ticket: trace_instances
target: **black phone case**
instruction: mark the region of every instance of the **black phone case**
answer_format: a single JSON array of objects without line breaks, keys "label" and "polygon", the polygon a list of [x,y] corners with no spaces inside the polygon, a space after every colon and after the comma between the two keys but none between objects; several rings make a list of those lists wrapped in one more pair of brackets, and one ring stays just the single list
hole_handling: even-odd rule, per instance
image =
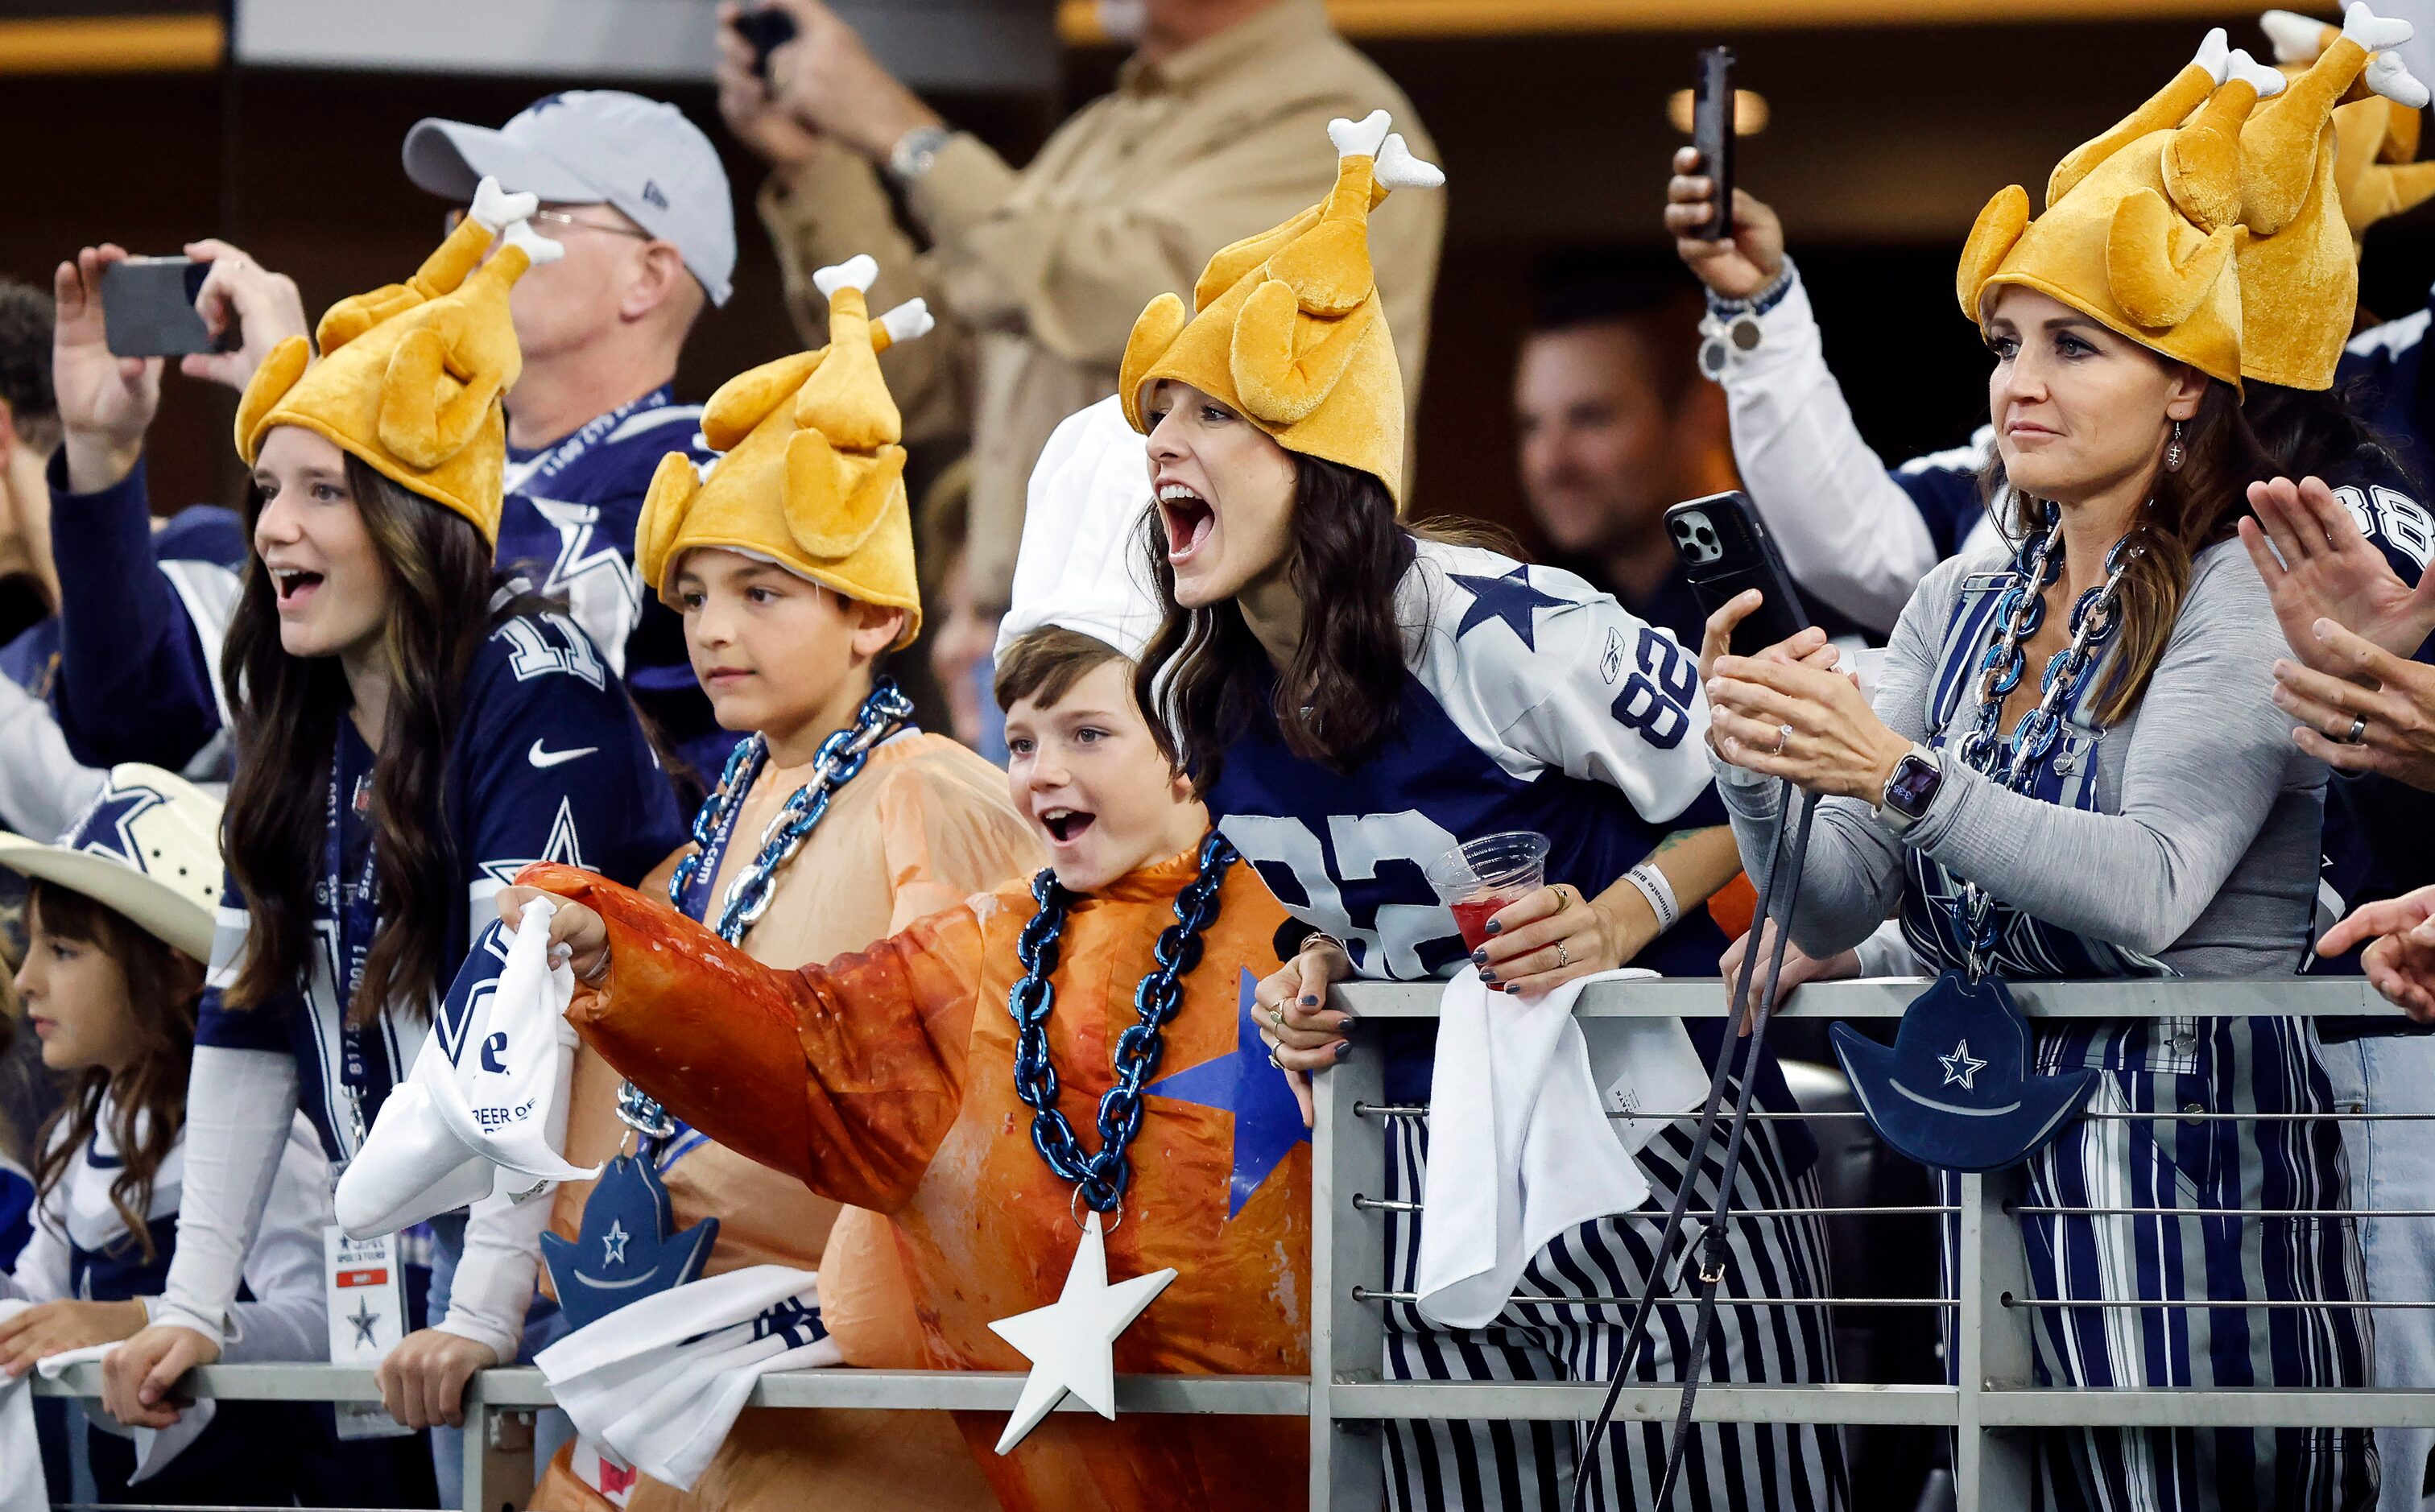
[{"label": "black phone case", "polygon": [[101,283],[106,342],[113,356],[128,357],[176,356],[235,350],[233,326],[215,342],[194,304],[210,265],[182,258],[135,259],[106,266]]},{"label": "black phone case", "polygon": [[734,24],[736,30],[755,50],[755,72],[766,81],[770,53],[798,35],[798,26],[790,13],[773,7],[764,7],[747,10],[737,16]]},{"label": "black phone case", "polygon": [[[1666,512],[1667,534],[1682,568],[1704,611],[1711,613],[1743,591],[1758,588],[1764,602],[1733,633],[1733,650],[1745,655],[1787,639],[1811,624],[1807,610],[1766,528],[1744,493],[1730,491],[1676,505]],[[1704,522],[1708,532],[1702,537],[1697,523]]]},{"label": "black phone case", "polygon": [[1702,159],[1701,172],[1711,180],[1714,215],[1695,234],[1701,239],[1721,240],[1731,236],[1734,175],[1734,99],[1732,76],[1735,55],[1730,47],[1718,46],[1703,49],[1699,56],[1700,69],[1694,102],[1694,145]]}]

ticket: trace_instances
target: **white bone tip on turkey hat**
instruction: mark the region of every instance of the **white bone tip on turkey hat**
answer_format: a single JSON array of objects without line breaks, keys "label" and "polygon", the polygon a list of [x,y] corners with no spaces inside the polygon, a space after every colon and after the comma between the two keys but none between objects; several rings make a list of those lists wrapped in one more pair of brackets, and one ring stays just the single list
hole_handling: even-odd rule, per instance
[{"label": "white bone tip on turkey hat", "polygon": [[842,288],[850,287],[866,293],[878,277],[878,266],[874,258],[867,253],[857,255],[840,264],[817,269],[813,276],[815,286],[824,298],[832,297]]}]

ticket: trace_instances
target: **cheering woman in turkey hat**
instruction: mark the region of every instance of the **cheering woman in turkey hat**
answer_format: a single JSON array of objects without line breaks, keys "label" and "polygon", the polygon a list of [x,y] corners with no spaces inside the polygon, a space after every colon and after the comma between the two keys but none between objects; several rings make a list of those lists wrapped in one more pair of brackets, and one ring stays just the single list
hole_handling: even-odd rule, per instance
[{"label": "cheering woman in turkey hat", "polygon": [[[1910,1011],[1891,1051],[1838,1027],[1838,1047],[1880,1133],[1930,1166],[1992,1171],[2028,1159],[2022,1236],[2033,1298],[2031,1319],[2040,1382],[2079,1388],[2364,1385],[2367,1344],[2353,1229],[2305,1214],[2346,1205],[2337,1123],[2330,1088],[2311,1024],[2286,1018],[2072,1021],[2029,1029],[2003,989],[2003,979],[2290,974],[2309,934],[2324,780],[2266,696],[2282,643],[2266,588],[2236,540],[2248,486],[2274,472],[2241,411],[2242,372],[2332,362],[2348,321],[2348,236],[2331,204],[2330,109],[2407,26],[2355,13],[2352,30],[2293,82],[2212,45],[2139,110],[2061,162],[2037,218],[2018,186],[1990,200],[1963,250],[1957,293],[1994,353],[1988,398],[1998,448],[1987,496],[2005,500],[2004,547],[1946,561],[1925,580],[1901,617],[1871,703],[1797,641],[1753,658],[1720,654],[1744,603],[1716,616],[1702,655],[1716,769],[1745,855],[1763,888],[1782,777],[1822,798],[1789,928],[1805,952],[1842,951],[1895,912],[1914,951],[1947,973]],[[2047,1430],[2034,1437],[2040,1505],[2276,1508],[2372,1505],[2377,1469],[2365,1431],[2226,1428]],[[2196,1211],[2246,1209],[2299,1215],[2208,1223]],[[2280,1303],[2279,1312],[2119,1303]]]}]

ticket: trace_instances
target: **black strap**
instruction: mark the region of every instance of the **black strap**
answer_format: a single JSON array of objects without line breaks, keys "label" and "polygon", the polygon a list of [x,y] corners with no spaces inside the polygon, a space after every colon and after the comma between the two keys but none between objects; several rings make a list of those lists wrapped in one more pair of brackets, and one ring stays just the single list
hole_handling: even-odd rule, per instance
[{"label": "black strap", "polygon": [[[1728,1042],[1718,1059],[1689,1160],[1651,1257],[1650,1269],[1620,1350],[1601,1410],[1581,1444],[1572,1500],[1573,1512],[1584,1512],[1592,1463],[1611,1424],[1661,1293],[1668,1291],[1667,1260],[1683,1230],[1697,1175],[1714,1143],[1729,1076],[1737,1057],[1743,1065],[1733,1116],[1729,1124],[1715,1199],[1699,1256],[1700,1303],[1684,1371],[1675,1429],[1654,1506],[1664,1506],[1680,1473],[1715,1310],[1717,1292],[1725,1271],[1733,1194],[1767,1032],[1771,1020],[1788,933],[1779,922],[1749,1035]],[[1779,819],[1770,842],[1769,880],[1752,928],[1762,931],[1767,920],[1789,919],[1797,894],[1817,802],[1787,780],[1779,788]],[[1746,949],[1729,1003],[1729,1024],[1748,998],[1757,952]]]}]

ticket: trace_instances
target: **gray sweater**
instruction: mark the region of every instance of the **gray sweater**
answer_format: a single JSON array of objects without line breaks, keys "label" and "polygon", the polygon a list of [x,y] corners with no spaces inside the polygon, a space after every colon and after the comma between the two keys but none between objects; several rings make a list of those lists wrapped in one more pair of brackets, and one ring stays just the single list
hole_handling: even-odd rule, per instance
[{"label": "gray sweater", "polygon": [[[2325,770],[2291,742],[2291,721],[2271,704],[2271,663],[2287,650],[2265,587],[2236,540],[2202,552],[2165,654],[2139,706],[2098,742],[2097,811],[2079,811],[2016,794],[1948,758],[1943,786],[1925,816],[1898,837],[1864,800],[1828,798],[1820,806],[1791,927],[1794,942],[1815,956],[1855,946],[1895,910],[1909,881],[1901,848],[1914,846],[2005,903],[2047,923],[2158,959],[2185,976],[2289,974],[2305,952],[2317,884]],[[1995,555],[1947,559],[1925,578],[1897,623],[1874,693],[1874,712],[1897,733],[1925,743],[1945,627],[1967,576],[2003,568]],[[1762,892],[1780,789],[1776,782],[1712,759],[1744,861]],[[1970,718],[1975,693],[1964,693],[1954,722]]]}]

